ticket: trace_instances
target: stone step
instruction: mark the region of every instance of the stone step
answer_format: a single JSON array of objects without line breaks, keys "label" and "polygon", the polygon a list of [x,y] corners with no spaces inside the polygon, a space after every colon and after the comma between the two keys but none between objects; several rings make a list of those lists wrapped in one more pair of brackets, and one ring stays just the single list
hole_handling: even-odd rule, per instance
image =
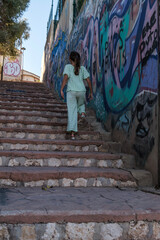
[{"label": "stone step", "polygon": [[19,86],[24,88],[25,87],[32,87],[30,88],[34,87],[38,88],[39,87],[44,87],[42,88],[46,87],[45,88],[47,87],[43,84],[45,83],[39,82],[24,81],[23,82],[13,81],[15,82],[11,81],[1,81],[1,86]]},{"label": "stone step", "polygon": [[56,117],[56,114],[52,115],[48,115],[32,114],[28,114],[28,113],[24,115],[23,113],[17,113],[13,112],[15,113],[9,113],[1,115],[0,116],[0,120],[6,120],[6,121],[10,120],[14,120],[15,122],[18,121],[34,121],[41,122],[39,121],[46,122],[65,122],[63,123],[67,124],[67,116],[62,116],[59,114],[58,113]]},{"label": "stone step", "polygon": [[1,211],[0,226],[2,239],[28,240],[39,239],[49,240],[53,239],[74,240],[99,240],[97,239],[106,240],[117,239],[130,240],[128,239],[137,240],[159,240],[160,218],[160,195],[158,194],[146,193],[140,190],[135,191],[135,189],[103,188],[78,188],[58,188],[51,188],[44,190],[40,188],[17,188],[13,189],[3,188],[0,191],[1,196],[0,207]]},{"label": "stone step", "polygon": [[27,88],[23,89],[25,88],[15,87],[2,87],[0,88],[0,92],[1,94],[5,93],[9,94],[12,93],[10,94],[14,93],[18,93],[23,94],[24,92],[24,94],[28,93],[27,94],[31,93],[31,94],[35,93],[38,94],[36,93],[40,94],[38,93],[42,94],[40,93],[47,94],[51,94],[51,91],[45,88],[42,89],[41,87],[41,89],[37,88],[35,89],[31,88]]},{"label": "stone step", "polygon": [[45,99],[43,100],[47,99],[47,100],[51,99],[52,100],[56,98],[54,98],[52,93],[48,94],[42,94],[44,93],[40,94],[35,94],[37,93],[29,94],[28,93],[24,94],[17,93],[13,92],[15,93],[9,93],[11,94],[5,93],[0,93],[0,97],[5,97],[5,98],[9,96],[9,98],[14,97],[23,98],[21,99],[25,98],[23,99],[27,98],[32,99]]},{"label": "stone step", "polygon": [[0,98],[0,102],[12,102],[17,103],[21,102],[22,103],[36,103],[49,104],[53,104],[57,103],[58,104],[65,105],[67,104],[59,100],[54,98],[52,99],[46,100],[48,99],[42,99],[44,98],[40,99],[41,98],[37,99],[23,98],[17,97],[19,96],[11,97],[10,96],[6,97],[7,96],[3,97],[1,96]]},{"label": "stone step", "polygon": [[28,112],[30,113],[18,112],[18,113],[11,111],[12,112],[6,111],[8,112],[4,111],[0,111],[0,119],[15,119],[19,120],[26,119],[28,117],[30,118],[35,117],[40,120],[41,118],[45,119],[49,119],[47,120],[50,121],[54,118],[58,118],[59,120],[62,119],[67,119],[67,114],[65,115],[63,115],[59,113],[54,113],[54,111],[52,115],[47,113],[48,112],[44,113],[35,112],[32,113]]},{"label": "stone step", "polygon": [[43,89],[50,90],[49,87],[48,89],[44,83],[34,83],[32,84],[31,82],[27,84],[27,83],[25,84],[24,82],[23,84],[19,83],[19,84],[15,82],[16,83],[11,84],[13,83],[9,84],[8,82],[6,83],[1,82],[1,88],[20,88],[24,90],[28,88],[33,89],[35,89],[36,92],[36,89]]},{"label": "stone step", "polygon": [[119,153],[120,154],[115,154],[100,152],[81,152],[57,151],[36,151],[16,150],[12,151],[12,150],[8,151],[2,150],[4,151],[0,151],[0,166],[24,166],[29,167],[27,166],[54,167],[61,167],[65,166],[70,167],[87,167],[110,168],[129,168],[133,167],[135,163],[135,159],[133,160],[130,155],[123,154]]},{"label": "stone step", "polygon": [[62,122],[54,122],[38,121],[32,121],[16,120],[17,121],[13,120],[4,120],[0,119],[0,128],[6,127],[19,128],[31,128],[40,129],[38,128],[45,129],[53,129],[66,130],[67,121],[66,123]]},{"label": "stone step", "polygon": [[56,168],[52,167],[28,167],[30,168],[24,167],[0,167],[0,187],[17,187],[21,186],[28,187],[46,186],[53,187],[137,187],[136,181],[130,172],[125,170],[119,169],[95,168],[91,167],[87,168],[79,167],[60,167]]},{"label": "stone step", "polygon": [[6,106],[7,109],[7,107],[11,107],[13,106],[15,108],[30,108],[34,109],[45,108],[47,112],[47,109],[56,109],[67,110],[67,109],[66,105],[62,104],[51,104],[47,105],[49,104],[32,103],[20,103],[22,102],[16,103],[11,103],[13,102],[9,103],[3,102],[2,108],[3,106],[4,110]]},{"label": "stone step", "polygon": [[40,139],[42,140],[36,139],[26,139],[6,138],[0,138],[0,149],[3,150],[19,150],[40,151],[67,151],[86,152],[90,151],[95,152],[103,152],[114,153],[121,152],[121,144],[116,142],[106,142],[98,140],[95,141],[91,140],[50,140]]},{"label": "stone step", "polygon": [[56,108],[47,108],[49,109],[43,108],[35,108],[19,107],[13,107],[15,106],[9,107],[5,107],[5,108],[2,106],[0,106],[0,112],[15,112],[15,113],[19,112],[23,112],[24,114],[29,112],[36,113],[36,112],[39,113],[44,112],[48,114],[51,113],[51,114],[54,113],[59,113],[67,115],[65,114],[67,114],[67,110]]},{"label": "stone step", "polygon": [[[67,131],[57,130],[46,130],[42,129],[24,128],[7,128],[3,127],[5,128],[0,128],[0,138],[16,138],[25,139],[52,139],[50,140],[57,139],[62,140],[66,139],[70,139],[70,135],[65,132]],[[104,136],[98,132],[88,131],[79,131],[77,135],[76,134],[76,139],[91,140],[100,140],[111,141],[111,133],[106,133],[105,136]]]}]

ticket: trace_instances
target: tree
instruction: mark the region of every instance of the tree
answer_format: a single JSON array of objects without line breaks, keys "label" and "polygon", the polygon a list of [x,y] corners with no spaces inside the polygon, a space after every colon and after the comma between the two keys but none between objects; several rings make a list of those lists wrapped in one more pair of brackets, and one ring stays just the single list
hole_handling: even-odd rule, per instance
[{"label": "tree", "polygon": [[13,56],[16,55],[16,50],[20,45],[22,41],[22,39],[28,39],[29,37],[29,33],[30,29],[26,20],[26,19],[21,20],[23,13],[29,5],[30,0],[0,0],[0,53],[5,55],[9,55]]}]

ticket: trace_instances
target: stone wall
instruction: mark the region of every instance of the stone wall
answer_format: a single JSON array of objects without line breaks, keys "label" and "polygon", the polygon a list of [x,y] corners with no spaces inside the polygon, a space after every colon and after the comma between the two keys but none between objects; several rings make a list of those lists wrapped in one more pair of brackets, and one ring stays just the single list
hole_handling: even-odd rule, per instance
[{"label": "stone wall", "polygon": [[70,34],[65,30],[59,28],[57,34],[50,57],[50,64],[48,81],[48,85],[54,88],[55,91],[59,93],[63,77],[63,70],[66,63],[68,63],[68,55],[71,50],[76,50],[80,52],[82,60],[82,64],[85,65],[90,73],[94,95],[94,100],[87,104],[94,109],[98,120],[102,122],[107,131],[112,131],[113,139],[122,141],[123,145],[122,151],[136,154],[137,164],[140,167],[149,169],[153,174],[155,183],[157,180],[157,141],[158,128],[157,123],[158,112],[157,107],[158,79],[158,23],[157,0],[128,0],[124,1],[118,0],[106,0],[100,1],[86,0]]},{"label": "stone wall", "polygon": [[7,224],[9,225],[4,224],[0,225],[0,239],[7,240],[39,240],[37,239],[46,240],[70,240],[68,239],[75,240],[99,240],[97,239],[104,240],[143,240],[141,239],[148,240],[160,240],[160,224],[157,222],[150,222],[138,221],[137,223],[133,222],[125,223],[93,223],[95,222],[78,224],[72,223],[64,223],[66,224],[61,223],[35,224],[30,225],[26,224]]}]

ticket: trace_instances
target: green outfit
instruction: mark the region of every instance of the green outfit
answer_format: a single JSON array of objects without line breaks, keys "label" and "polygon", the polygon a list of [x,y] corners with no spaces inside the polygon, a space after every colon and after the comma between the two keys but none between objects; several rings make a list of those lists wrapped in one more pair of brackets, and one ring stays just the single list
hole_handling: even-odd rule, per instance
[{"label": "green outfit", "polygon": [[65,74],[68,76],[67,91],[67,102],[68,116],[68,120],[67,131],[72,131],[76,132],[78,131],[77,124],[77,112],[79,112],[81,114],[83,111],[85,114],[85,97],[86,89],[83,80],[88,78],[89,77],[89,73],[88,72],[84,66],[81,66],[79,71],[79,75],[75,75],[74,70],[74,66],[70,64],[67,64],[65,67],[63,74],[64,76]]}]

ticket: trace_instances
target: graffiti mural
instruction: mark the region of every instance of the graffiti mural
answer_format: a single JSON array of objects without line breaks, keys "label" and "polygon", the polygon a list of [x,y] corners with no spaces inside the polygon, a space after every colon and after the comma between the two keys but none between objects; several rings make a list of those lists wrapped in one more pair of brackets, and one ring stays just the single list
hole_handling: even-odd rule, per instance
[{"label": "graffiti mural", "polygon": [[55,91],[60,92],[61,85],[63,78],[63,73],[64,67],[67,62],[68,59],[68,55],[66,47],[67,42],[66,35],[64,32],[59,32],[59,33],[55,42],[54,43],[53,49],[51,55],[51,63],[52,63],[51,67],[52,71],[51,76],[51,82],[54,86]]},{"label": "graffiti mural", "polygon": [[157,96],[158,86],[158,23],[157,0],[106,0],[98,1],[93,5],[92,1],[87,0],[83,8],[75,22],[74,26],[69,36],[67,32],[60,30],[54,43],[52,52],[50,58],[50,82],[59,93],[62,80],[62,75],[65,64],[68,63],[68,55],[71,50],[77,50],[81,56],[81,63],[89,70],[93,88],[94,98],[89,104],[96,112],[97,119],[105,123],[110,119],[113,119],[110,128],[114,129],[116,128],[124,131],[127,135],[132,134],[132,129],[135,129],[135,134],[136,138],[143,139],[150,138],[150,152],[154,145],[154,140],[151,133],[152,117],[152,111],[157,102],[157,97],[151,102],[149,97],[143,104],[137,102],[137,96],[143,96],[145,92],[153,94],[153,96]]},{"label": "graffiti mural", "polygon": [[[137,94],[145,89],[156,92],[158,83],[157,81],[158,77],[157,72],[152,70],[157,68],[157,44],[158,40],[157,29],[157,6],[155,0],[149,0],[143,1],[132,0],[128,1],[117,1],[111,10],[110,1],[104,1],[101,5],[102,12],[95,18],[92,16],[86,20],[85,15],[85,10],[79,18],[71,36],[69,40],[69,45],[70,49],[78,49],[82,57],[82,63],[87,67],[90,72],[95,98],[95,105],[97,93],[102,93],[105,111],[109,113],[122,113],[133,100]],[[154,73],[152,79],[150,78],[148,73],[152,71]],[[87,26],[85,29],[85,24],[82,23],[87,21]],[[80,24],[83,29],[77,29]],[[95,109],[99,109],[97,105]]]}]

